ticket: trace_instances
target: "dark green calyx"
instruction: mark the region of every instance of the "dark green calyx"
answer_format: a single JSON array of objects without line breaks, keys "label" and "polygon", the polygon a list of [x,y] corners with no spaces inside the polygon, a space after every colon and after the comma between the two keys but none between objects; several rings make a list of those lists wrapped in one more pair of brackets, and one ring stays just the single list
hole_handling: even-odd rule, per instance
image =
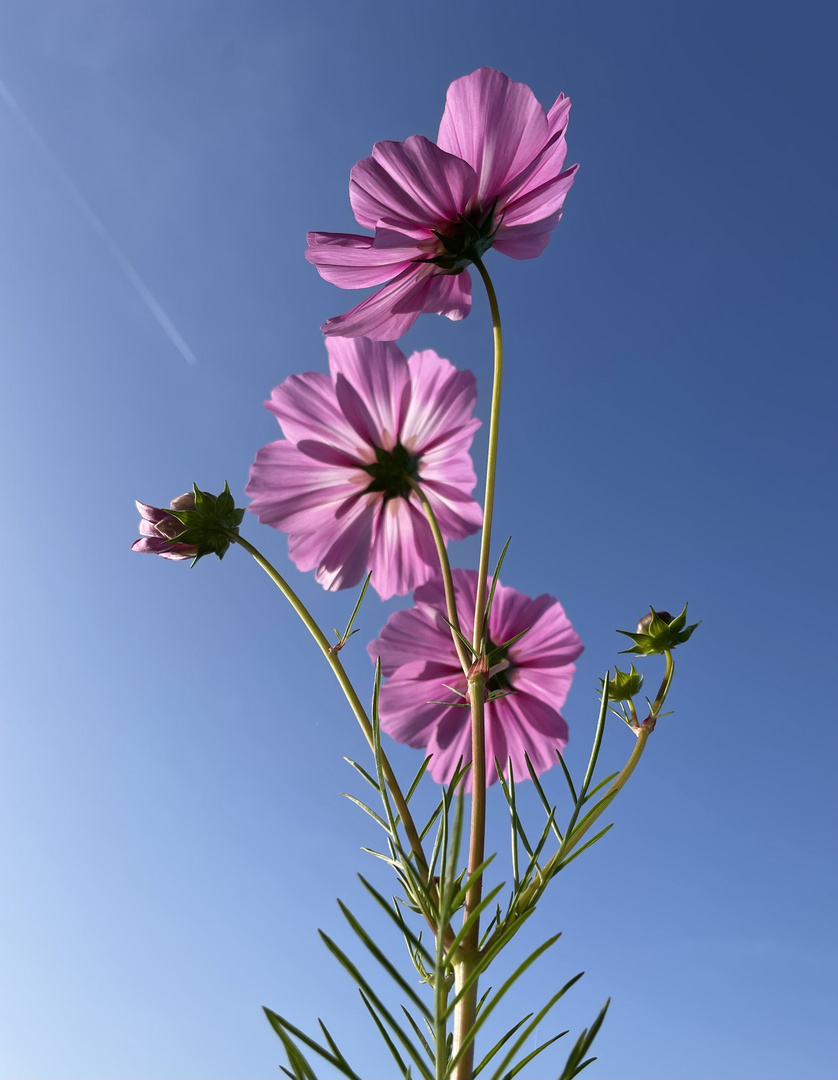
[{"label": "dark green calyx", "polygon": [[495,223],[494,217],[495,203],[486,214],[467,217],[460,215],[457,224],[452,223],[446,233],[433,230],[440,241],[446,253],[427,260],[437,266],[446,274],[459,274],[469,265],[479,260],[493,244],[499,223]]},{"label": "dark green calyx", "polygon": [[172,509],[167,512],[184,525],[184,530],[178,534],[173,542],[196,545],[197,553],[192,565],[205,555],[214,554],[221,559],[238,533],[245,511],[236,507],[227,483],[219,496],[202,491],[193,484],[194,508],[178,510]]},{"label": "dark green calyx", "polygon": [[650,608],[650,614],[643,617],[640,621],[637,632],[617,631],[635,641],[634,647],[622,652],[646,655],[668,652],[688,640],[699,623],[685,626],[686,620],[687,604],[683,611],[673,619],[668,613]]},{"label": "dark green calyx", "polygon": [[[632,664],[629,672],[623,672],[615,667],[614,676],[608,680],[608,697],[610,701],[618,701],[629,700],[638,694],[643,684],[643,675],[636,670]],[[601,686],[604,680],[600,680]]]},{"label": "dark green calyx", "polygon": [[418,481],[420,458],[411,455],[399,441],[390,452],[375,446],[376,462],[362,467],[373,479],[365,490],[367,492],[379,492],[383,494],[385,502],[396,497],[408,498],[411,491],[411,481]]}]

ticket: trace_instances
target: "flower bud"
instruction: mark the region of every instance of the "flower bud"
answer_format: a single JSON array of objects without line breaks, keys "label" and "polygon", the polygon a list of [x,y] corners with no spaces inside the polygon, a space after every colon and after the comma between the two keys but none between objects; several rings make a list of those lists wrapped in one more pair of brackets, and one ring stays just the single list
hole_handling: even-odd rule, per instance
[{"label": "flower bud", "polygon": [[650,613],[642,617],[637,626],[637,632],[617,631],[634,640],[634,647],[623,652],[641,655],[649,655],[671,651],[678,645],[686,642],[699,623],[685,627],[687,604],[682,612],[674,618],[667,611],[657,611],[650,607]]},{"label": "flower bud", "polygon": [[192,559],[193,563],[205,555],[215,554],[221,559],[236,535],[245,510],[236,508],[227,484],[218,497],[193,487],[193,492],[182,495],[173,500],[168,511],[137,502],[137,507],[141,515],[140,528],[141,538],[132,545],[133,551],[156,554],[164,558],[177,560]]},{"label": "flower bud", "polygon": [[[608,682],[608,698],[611,702],[629,700],[639,693],[643,684],[644,676],[636,670],[632,664],[629,672],[623,672],[615,667],[613,676]],[[603,682],[601,678],[600,682],[601,686]]]}]

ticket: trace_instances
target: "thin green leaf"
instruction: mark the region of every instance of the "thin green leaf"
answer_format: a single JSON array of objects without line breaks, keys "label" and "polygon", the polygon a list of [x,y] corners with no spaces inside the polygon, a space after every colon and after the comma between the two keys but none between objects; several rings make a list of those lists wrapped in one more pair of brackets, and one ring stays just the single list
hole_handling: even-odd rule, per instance
[{"label": "thin green leaf", "polygon": [[496,647],[498,651],[507,649],[516,643],[528,633],[533,627],[528,627],[526,628]]},{"label": "thin green leaf", "polygon": [[322,1019],[318,1018],[318,1023],[331,1050],[334,1054],[345,1067],[351,1071],[349,1064],[334,1040]]},{"label": "thin green leaf", "polygon": [[416,1035],[426,1052],[432,1062],[435,1062],[435,1055],[424,1034],[414,1018],[403,1004],[401,1006],[402,1010]]},{"label": "thin green leaf", "polygon": [[551,1038],[539,1046],[523,1059],[511,1070],[505,1074],[503,1080],[511,1080],[528,1064],[537,1056],[560,1038],[569,1032],[566,1030]]},{"label": "thin green leaf", "polygon": [[599,790],[620,774],[620,769],[602,779],[593,789],[587,793],[582,801],[583,804],[593,798]]},{"label": "thin green leaf", "polygon": [[384,1041],[391,1053],[398,1066],[404,1080],[409,1080],[410,1076],[410,1070],[399,1053],[398,1049],[389,1034],[370,1002],[362,990],[358,990],[364,1004],[372,1017]]},{"label": "thin green leaf", "polygon": [[584,798],[593,775],[600,749],[603,736],[608,707],[608,671],[606,673],[601,692],[601,702],[596,731],[588,766],[580,792],[580,797]]},{"label": "thin green leaf", "polygon": [[481,1009],[492,991],[492,987],[490,985],[485,991],[480,998],[475,1008],[475,1016],[479,1015]]},{"label": "thin green leaf", "polygon": [[430,830],[438,817],[442,808],[442,804],[440,803],[433,812],[431,816],[423,828],[420,833],[420,840],[424,840],[427,834]]},{"label": "thin green leaf", "polygon": [[446,966],[452,964],[455,951],[464,939],[476,920],[478,920],[482,914],[504,887],[503,882],[485,896],[470,914],[468,919],[464,923],[447,948],[444,959]]},{"label": "thin green leaf", "polygon": [[[521,1048],[567,991],[583,976],[584,972],[580,972],[566,983],[552,996],[521,1033],[518,1038],[498,1065],[491,1080],[507,1080],[508,1075],[505,1071]],[[565,1030],[561,1035],[567,1034]]]},{"label": "thin green leaf", "polygon": [[572,799],[575,805],[578,801],[578,796],[569,771],[567,767],[562,754],[558,747],[556,750],[557,757],[562,769],[566,781],[569,787]]},{"label": "thin green leaf", "polygon": [[592,838],[559,864],[556,870],[551,876],[552,877],[580,855],[583,852],[592,846],[613,827],[613,823],[610,823]]},{"label": "thin green leaf", "polygon": [[395,903],[391,905],[384,896],[380,893],[362,875],[358,874],[360,881],[387,914],[395,923],[410,945],[421,953],[430,965],[433,961],[431,954],[423,944],[420,937],[413,932],[408,926]]},{"label": "thin green leaf", "polygon": [[548,820],[528,864],[520,885],[513,895],[510,901],[510,911],[516,902],[521,892],[528,887],[534,874],[542,878],[542,871],[538,864],[538,859],[551,832],[552,818],[548,817]]},{"label": "thin green leaf", "polygon": [[356,934],[371,954],[417,1007],[428,1019],[432,1019],[432,1014],[422,999],[378,946],[353,914],[339,898],[338,903],[342,913]]},{"label": "thin green leaf", "polygon": [[531,965],[558,940],[561,935],[557,934],[546,941],[529,955],[515,970],[503,984],[486,1005],[469,1030],[464,1036],[461,1045],[451,1061],[452,1068],[464,1055],[480,1029],[507,992]]},{"label": "thin green leaf", "polygon": [[426,771],[431,760],[431,755],[428,755],[424,760],[411,784],[405,797],[405,802],[408,804]]},{"label": "thin green leaf", "polygon": [[452,903],[452,910],[457,910],[461,906],[465,899],[467,893],[474,883],[482,876],[486,869],[494,860],[496,855],[493,853],[474,869],[474,870],[462,883],[458,891],[454,896]]},{"label": "thin green leaf", "polygon": [[589,1064],[597,1058],[593,1057],[583,1061],[581,1060],[589,1050],[602,1024],[610,1003],[610,997],[589,1029],[584,1029],[577,1040],[569,1055],[564,1069],[559,1080],[572,1080]]},{"label": "thin green leaf", "polygon": [[392,1015],[383,1004],[358,968],[330,937],[321,930],[318,932],[325,945],[364,992],[386,1022],[391,1030],[425,1077],[429,1080],[433,1079],[420,1053]]},{"label": "thin green leaf", "polygon": [[[348,1065],[342,1064],[345,1060],[341,1054],[340,1059],[281,1016],[268,1008],[262,1007],[272,1027],[282,1040],[287,1052],[289,1041],[289,1036],[293,1036],[328,1062],[351,1080],[362,1080]],[[314,1073],[299,1050],[290,1042],[291,1046],[309,1071],[306,1075],[308,1080],[316,1080]]]},{"label": "thin green leaf", "polygon": [[445,616],[440,614],[439,617],[446,623],[453,633],[465,647],[472,657],[476,657],[476,653],[473,646],[453,624]]},{"label": "thin green leaf", "polygon": [[360,594],[347,624],[346,630],[341,639],[344,643],[350,635],[354,621],[359,611],[371,579],[371,572],[366,575]]},{"label": "thin green leaf", "polygon": [[363,767],[352,759],[344,756],[344,760],[352,766],[377,792],[380,791],[378,783]]},{"label": "thin green leaf", "polygon": [[[508,1030],[481,1061],[473,1070],[473,1076],[476,1077],[488,1063],[491,1059],[501,1048],[520,1028],[524,1024],[529,1020],[532,1015],[531,1012],[517,1022],[512,1028]],[[485,999],[485,995],[481,1002]]]},{"label": "thin green leaf", "polygon": [[500,555],[493,575],[485,610],[484,621],[484,625],[480,628],[481,640],[485,640],[485,628],[488,626],[496,589],[498,583],[500,570],[505,559],[512,537],[510,536],[505,543]]},{"label": "thin green leaf", "polygon": [[[560,843],[563,837],[555,822],[555,817],[556,807],[551,807],[547,799],[541,784],[528,756],[525,753],[525,759],[527,767],[537,793],[548,816],[553,816],[553,831]],[[572,792],[574,796],[575,801],[575,792]]]},{"label": "thin green leaf", "polygon": [[385,832],[389,834],[389,826],[381,817],[366,804],[356,797],[346,792],[341,792],[340,795],[346,798],[356,805],[371,817]]}]

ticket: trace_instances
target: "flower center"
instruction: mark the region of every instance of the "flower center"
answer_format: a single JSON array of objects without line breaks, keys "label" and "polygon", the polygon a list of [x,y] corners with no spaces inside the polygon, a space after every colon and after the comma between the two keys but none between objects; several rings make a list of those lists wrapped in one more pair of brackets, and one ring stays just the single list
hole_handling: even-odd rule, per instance
[{"label": "flower center", "polygon": [[411,455],[399,441],[390,451],[374,446],[377,461],[361,467],[373,478],[364,492],[381,492],[385,501],[399,497],[407,499],[411,491],[411,482],[419,479],[419,469],[420,457]]},{"label": "flower center", "polygon": [[455,275],[460,273],[470,264],[480,259],[485,252],[492,246],[497,230],[497,226],[494,219],[495,203],[487,212],[477,211],[466,217],[460,214],[457,223],[452,222],[446,229],[445,233],[433,230],[445,250],[446,254],[437,256],[427,260],[441,268],[444,273]]}]

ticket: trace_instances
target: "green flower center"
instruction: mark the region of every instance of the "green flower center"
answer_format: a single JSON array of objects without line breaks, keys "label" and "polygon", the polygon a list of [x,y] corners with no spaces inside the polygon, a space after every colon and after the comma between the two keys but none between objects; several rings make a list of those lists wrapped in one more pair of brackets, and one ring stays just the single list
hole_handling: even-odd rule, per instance
[{"label": "green flower center", "polygon": [[478,212],[467,217],[460,215],[457,223],[451,223],[444,233],[434,230],[446,253],[427,260],[440,268],[446,274],[459,274],[472,263],[482,258],[483,254],[492,246],[497,230],[494,215],[495,205],[486,213]]},{"label": "green flower center", "polygon": [[401,443],[397,442],[390,452],[374,445],[376,462],[361,467],[373,478],[364,492],[382,492],[385,501],[399,497],[408,499],[411,491],[411,481],[418,481],[420,457],[411,455]]}]

